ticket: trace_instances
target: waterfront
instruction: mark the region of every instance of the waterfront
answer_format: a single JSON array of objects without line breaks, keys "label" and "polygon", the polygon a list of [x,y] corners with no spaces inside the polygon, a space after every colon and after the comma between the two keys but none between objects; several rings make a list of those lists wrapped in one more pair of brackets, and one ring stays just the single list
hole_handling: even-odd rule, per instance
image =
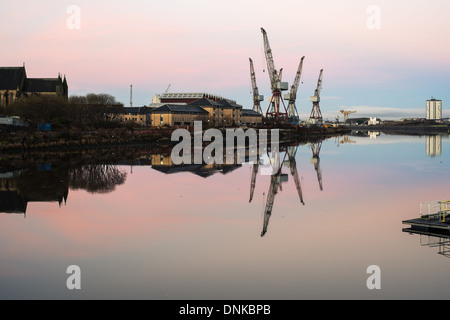
[{"label": "waterfront", "polygon": [[[402,220],[419,217],[419,202],[450,198],[450,165],[449,161],[450,141],[447,135],[442,137],[440,147],[430,148],[426,136],[380,135],[367,136],[344,136],[326,139],[321,145],[319,161],[314,161],[311,144],[299,144],[295,157],[304,205],[301,201],[288,167],[282,168],[288,179],[277,192],[266,233],[262,236],[265,202],[268,196],[270,176],[257,174],[252,202],[249,202],[252,171],[252,165],[246,164],[224,168],[186,167],[172,167],[164,155],[151,155],[151,163],[122,161],[110,167],[114,179],[105,179],[111,182],[93,188],[77,168],[65,168],[61,163],[32,169],[23,184],[33,178],[32,186],[47,195],[52,192],[56,195],[43,201],[29,201],[25,213],[0,213],[0,299],[40,298],[89,299],[295,299],[447,299],[449,282],[444,275],[450,264],[450,260],[438,253],[438,248],[423,246],[423,237],[402,232]],[[81,268],[81,290],[67,290],[67,266],[76,264]],[[366,268],[377,264],[381,270],[381,290],[368,290]],[[51,180],[31,177],[33,173],[52,176]],[[321,184],[315,164],[320,164]],[[48,181],[61,183],[50,189]]]}]

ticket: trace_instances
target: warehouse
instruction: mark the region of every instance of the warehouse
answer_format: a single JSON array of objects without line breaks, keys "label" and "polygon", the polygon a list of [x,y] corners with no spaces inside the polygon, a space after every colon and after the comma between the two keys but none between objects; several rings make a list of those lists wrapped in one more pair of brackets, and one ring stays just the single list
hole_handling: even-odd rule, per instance
[{"label": "warehouse", "polygon": [[152,111],[151,116],[151,124],[158,127],[165,126],[189,126],[194,124],[194,121],[202,121],[203,123],[207,122],[208,118],[208,112],[202,108],[194,105],[166,104]]},{"label": "warehouse", "polygon": [[263,115],[253,110],[247,109],[243,109],[242,111],[241,124],[246,125],[257,125],[262,123]]},{"label": "warehouse", "polygon": [[207,98],[203,98],[190,103],[189,105],[201,107],[208,112],[208,126],[229,126],[233,125],[240,124],[241,120],[241,116],[242,106],[238,105],[234,101],[223,99],[216,101]]}]

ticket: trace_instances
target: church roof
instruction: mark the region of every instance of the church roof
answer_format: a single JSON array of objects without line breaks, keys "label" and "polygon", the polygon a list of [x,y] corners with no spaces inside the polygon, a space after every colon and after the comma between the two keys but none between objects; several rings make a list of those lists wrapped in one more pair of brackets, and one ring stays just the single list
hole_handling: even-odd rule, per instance
[{"label": "church roof", "polygon": [[0,67],[0,90],[15,90],[19,87],[20,88],[22,83],[26,78],[26,76],[25,67]]},{"label": "church roof", "polygon": [[58,84],[61,84],[58,78],[28,78],[24,87],[24,92],[56,92],[56,88]]}]

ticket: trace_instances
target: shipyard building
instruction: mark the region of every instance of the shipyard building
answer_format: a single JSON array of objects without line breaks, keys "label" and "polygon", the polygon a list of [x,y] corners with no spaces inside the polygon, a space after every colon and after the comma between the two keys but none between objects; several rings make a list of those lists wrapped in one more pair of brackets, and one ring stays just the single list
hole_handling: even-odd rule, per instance
[{"label": "shipyard building", "polygon": [[152,126],[160,127],[163,126],[188,126],[193,125],[195,121],[201,121],[207,127],[242,125],[256,125],[262,123],[263,115],[250,109],[245,109],[235,101],[221,96],[205,93],[164,93],[153,97],[152,102],[149,106],[152,109],[150,113],[151,120],[149,121]]}]

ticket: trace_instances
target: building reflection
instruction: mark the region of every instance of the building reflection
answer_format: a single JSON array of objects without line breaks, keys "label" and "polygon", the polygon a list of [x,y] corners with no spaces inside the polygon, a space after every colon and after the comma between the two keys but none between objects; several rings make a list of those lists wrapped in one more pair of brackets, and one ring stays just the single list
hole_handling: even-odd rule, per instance
[{"label": "building reflection", "polygon": [[41,165],[15,170],[5,172],[0,175],[0,213],[13,213],[26,214],[28,203],[33,202],[56,202],[60,206],[68,200],[69,189],[75,190],[82,189],[92,193],[106,193],[114,191],[116,186],[124,183],[126,178],[126,173],[118,169],[117,165],[93,164],[89,164],[80,166],[70,167],[62,165],[57,166],[53,166],[49,164],[41,164]]},{"label": "building reflection", "polygon": [[4,173],[0,179],[0,212],[11,213],[26,213],[28,202],[56,202],[60,205],[67,200],[69,187],[68,186],[68,171],[60,168],[53,168],[49,165],[41,165],[36,167],[14,171]]},{"label": "building reflection", "polygon": [[[0,173],[0,213],[17,213],[26,214],[28,203],[33,202],[56,202],[60,206],[67,202],[70,190],[84,190],[90,193],[109,193],[114,191],[116,187],[125,183],[127,176],[127,172],[121,169],[129,165],[132,175],[134,166],[146,166],[164,174],[190,173],[203,178],[207,178],[217,174],[227,174],[241,168],[244,163],[252,165],[249,202],[251,203],[254,195],[258,175],[270,176],[270,181],[264,201],[263,225],[261,237],[267,233],[277,193],[292,179],[299,201],[299,205],[305,205],[296,158],[299,142],[282,143],[274,150],[271,145],[262,144],[262,148],[240,148],[236,147],[232,150],[225,150],[222,163],[211,162],[205,159],[199,164],[194,163],[194,149],[190,155],[191,162],[178,164],[174,163],[170,150],[157,150],[153,151],[141,150],[128,157],[108,158],[109,164],[92,162],[92,156],[89,161],[76,161],[77,165],[71,165],[58,163],[54,165],[48,164],[35,165]],[[311,161],[314,165],[320,190],[323,190],[319,153],[322,145],[321,140],[307,145],[312,151]]]},{"label": "building reflection", "polygon": [[440,156],[442,151],[442,136],[440,135],[427,135],[426,138],[426,155],[434,157],[435,156]]},{"label": "building reflection", "polygon": [[151,167],[155,170],[167,174],[172,174],[185,172],[189,172],[201,177],[206,178],[218,173],[226,174],[242,166],[241,164],[231,163],[233,164],[218,164],[214,163],[210,164],[203,162],[200,164],[195,164],[192,159],[192,163],[182,164],[174,164],[170,153],[165,154],[155,154],[151,156]]}]

